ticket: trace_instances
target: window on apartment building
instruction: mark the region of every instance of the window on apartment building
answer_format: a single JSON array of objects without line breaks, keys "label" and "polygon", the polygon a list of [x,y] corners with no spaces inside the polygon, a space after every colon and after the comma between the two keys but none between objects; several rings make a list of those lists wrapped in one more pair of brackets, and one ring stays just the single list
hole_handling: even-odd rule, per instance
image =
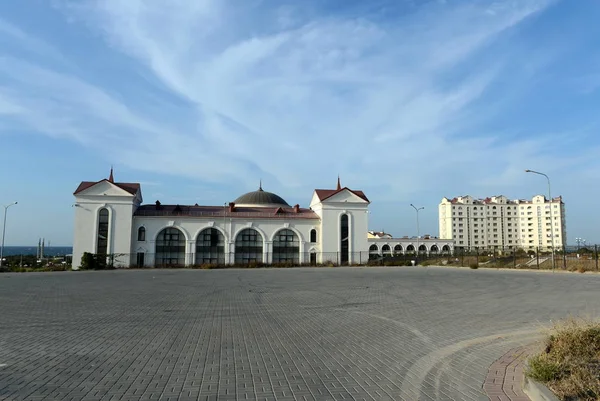
[{"label": "window on apartment building", "polygon": [[460,222],[459,227],[463,227],[463,223],[461,223]]},{"label": "window on apartment building", "polygon": [[457,220],[462,221],[463,221],[463,218],[460,218]]},{"label": "window on apartment building", "polygon": [[508,234],[508,238],[512,238],[512,234]]},{"label": "window on apartment building", "polygon": [[474,241],[474,244],[477,245],[478,243],[478,241]]},{"label": "window on apartment building", "polygon": [[463,229],[459,229],[459,232],[463,232]]},{"label": "window on apartment building", "polygon": [[459,216],[464,214],[461,212],[458,213]]},{"label": "window on apartment building", "polygon": [[463,238],[463,235],[459,235],[459,238]]},{"label": "window on apartment building", "polygon": [[497,232],[497,229],[493,229],[493,232]]}]

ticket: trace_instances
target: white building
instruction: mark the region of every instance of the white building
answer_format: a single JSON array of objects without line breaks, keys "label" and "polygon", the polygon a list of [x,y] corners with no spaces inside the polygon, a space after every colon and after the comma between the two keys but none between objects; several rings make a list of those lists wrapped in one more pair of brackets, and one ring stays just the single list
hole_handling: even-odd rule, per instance
[{"label": "white building", "polygon": [[542,248],[551,249],[553,241],[556,250],[565,247],[566,239],[565,210],[561,197],[557,197],[550,200],[541,195],[534,196],[531,200],[510,200],[504,196],[498,196],[482,199],[475,199],[469,195],[452,198],[443,198],[439,206],[439,228],[441,237],[454,239],[456,247],[467,249],[488,248],[509,248],[516,247],[526,249]]},{"label": "white building", "polygon": [[[281,197],[262,189],[244,194],[226,206],[164,205],[157,201],[153,204],[142,204],[141,184],[114,182],[112,171],[110,177],[96,182],[83,181],[75,191],[75,222],[73,252],[73,267],[78,268],[84,252],[113,256],[115,266],[124,267],[135,266],[196,265],[207,263],[232,264],[292,262],[290,263],[321,263],[329,261],[342,264],[354,264],[366,262],[375,247],[379,254],[386,254],[389,248],[395,253],[410,252],[418,247],[415,239],[368,238],[368,208],[370,201],[362,191],[341,187],[339,180],[336,189],[315,189],[308,209],[297,205],[291,206]],[[452,251],[452,241],[426,245],[428,240],[421,240],[421,252]]]}]

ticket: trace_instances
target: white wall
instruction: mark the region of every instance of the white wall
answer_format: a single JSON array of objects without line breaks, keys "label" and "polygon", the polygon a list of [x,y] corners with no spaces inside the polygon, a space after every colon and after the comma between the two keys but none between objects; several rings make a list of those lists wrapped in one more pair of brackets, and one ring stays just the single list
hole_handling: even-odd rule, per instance
[{"label": "white wall", "polygon": [[140,199],[108,182],[101,182],[75,196],[75,206],[73,253],[73,269],[78,269],[84,252],[97,253],[97,245],[98,214],[101,209],[106,208],[109,212],[109,230],[107,254],[124,254],[115,260],[115,265],[121,267],[129,266],[131,264],[129,258],[131,251],[132,216],[138,204]]},{"label": "white wall", "polygon": [[360,198],[349,191],[343,191],[319,203],[317,196],[313,196],[311,203],[312,210],[322,218],[322,242],[323,258],[320,262],[328,260],[336,261],[337,257],[337,253],[341,251],[341,240],[340,221],[342,214],[347,214],[349,218],[349,244],[350,262],[355,262],[359,261],[358,252],[368,252],[368,245],[367,241],[368,233],[368,202]]},{"label": "white wall", "polygon": [[[271,263],[273,248],[273,236],[282,229],[290,229],[298,235],[300,243],[300,263],[309,262],[307,254],[313,249],[317,253],[321,252],[319,219],[299,219],[295,220],[271,219],[215,218],[162,216],[158,217],[134,216],[132,230],[132,242],[131,251],[133,264],[136,260],[136,252],[146,252],[145,265],[153,265],[156,239],[161,230],[170,227],[176,228],[183,232],[186,239],[186,264],[195,264],[195,257],[196,239],[202,230],[213,227],[221,231],[225,238],[225,255],[235,252],[235,239],[238,233],[247,228],[252,228],[257,230],[263,238],[263,261]],[[146,241],[137,241],[137,231],[142,225],[146,230]],[[317,243],[310,243],[310,232],[313,228],[317,229]],[[233,260],[226,259],[226,263],[233,263]]]}]

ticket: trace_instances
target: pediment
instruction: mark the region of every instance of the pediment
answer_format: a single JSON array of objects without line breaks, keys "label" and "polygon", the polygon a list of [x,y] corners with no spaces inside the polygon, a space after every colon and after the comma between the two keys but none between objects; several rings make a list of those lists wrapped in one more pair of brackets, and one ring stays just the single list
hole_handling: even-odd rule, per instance
[{"label": "pediment", "polygon": [[352,203],[369,204],[364,199],[358,196],[348,189],[345,189],[329,197],[322,202],[325,203]]},{"label": "pediment", "polygon": [[125,190],[110,182],[106,180],[103,180],[78,193],[77,196],[116,196],[133,197],[133,195]]}]

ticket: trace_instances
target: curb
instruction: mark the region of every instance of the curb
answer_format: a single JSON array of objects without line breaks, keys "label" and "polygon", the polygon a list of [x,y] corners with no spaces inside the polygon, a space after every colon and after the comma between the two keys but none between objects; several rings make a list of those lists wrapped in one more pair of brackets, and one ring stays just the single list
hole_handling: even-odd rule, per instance
[{"label": "curb", "polygon": [[544,385],[536,381],[531,379],[524,376],[523,381],[523,390],[526,395],[533,401],[561,401]]}]

